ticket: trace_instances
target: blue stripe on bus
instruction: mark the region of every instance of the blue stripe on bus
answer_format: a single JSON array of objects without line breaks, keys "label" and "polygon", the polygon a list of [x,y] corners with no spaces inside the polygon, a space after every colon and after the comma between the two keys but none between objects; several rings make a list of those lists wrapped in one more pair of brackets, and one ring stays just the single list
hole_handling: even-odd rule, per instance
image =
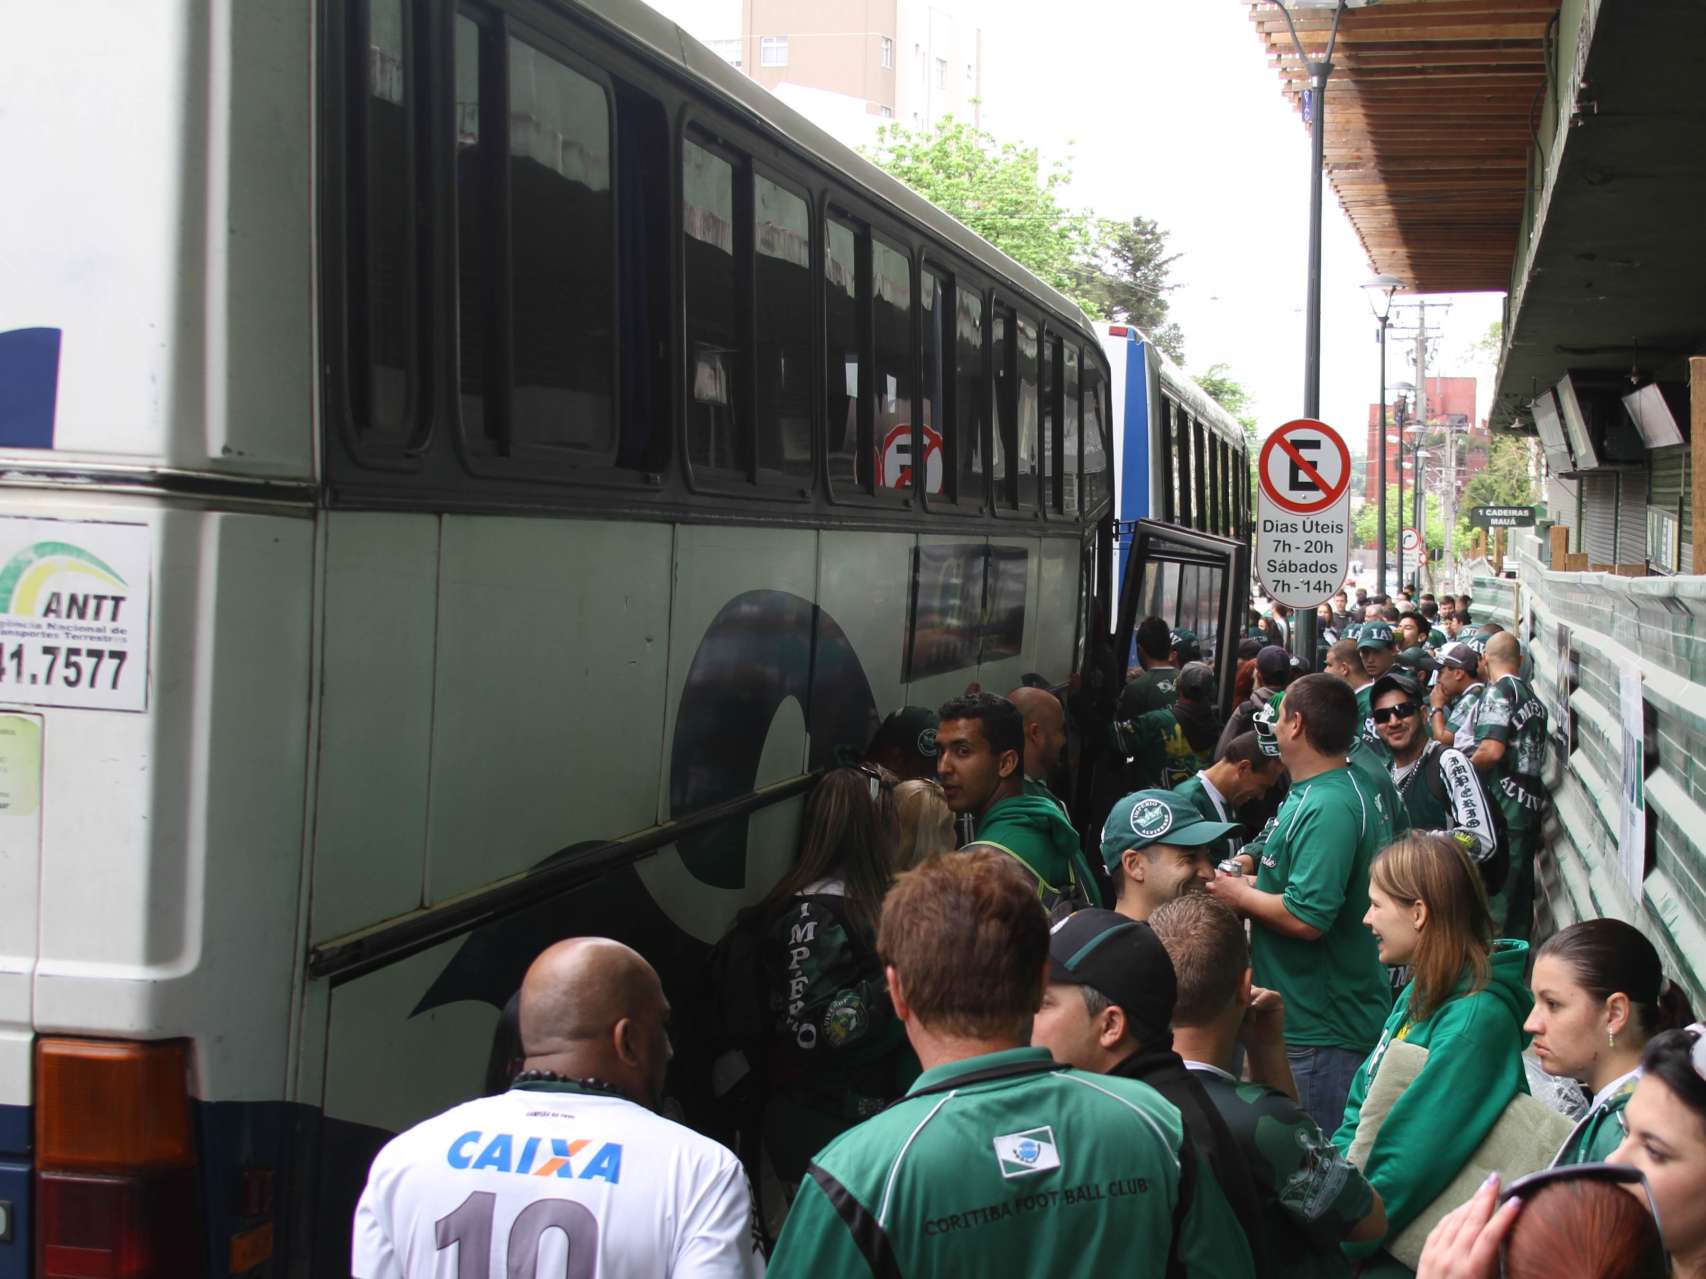
[{"label": "blue stripe on bus", "polygon": [[30,1229],[32,1218],[30,1154],[33,1112],[29,1106],[0,1105],[0,1204],[4,1205],[6,1219],[0,1236],[0,1279],[29,1279],[32,1271],[32,1247]]},{"label": "blue stripe on bus", "polygon": [[1125,443],[1123,458],[1123,492],[1125,497],[1120,514],[1122,521],[1148,518],[1150,514],[1150,437],[1148,379],[1148,348],[1145,342],[1130,342],[1126,362],[1125,421],[1122,425]]},{"label": "blue stripe on bus", "polygon": [[0,445],[8,447],[49,449],[53,448],[62,332],[57,328],[39,327],[0,332]]}]

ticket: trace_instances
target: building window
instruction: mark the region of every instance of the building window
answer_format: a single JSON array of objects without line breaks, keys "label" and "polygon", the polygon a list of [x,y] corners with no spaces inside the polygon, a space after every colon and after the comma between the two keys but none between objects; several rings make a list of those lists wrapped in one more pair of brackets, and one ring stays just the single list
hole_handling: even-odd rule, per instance
[{"label": "building window", "polygon": [[739,38],[709,40],[708,47],[730,65],[738,69],[743,66],[743,40]]},{"label": "building window", "polygon": [[937,59],[935,63],[936,77],[936,87],[940,89],[947,89],[948,62],[944,59]]},{"label": "building window", "polygon": [[885,69],[893,69],[893,39],[884,35],[880,40],[880,66]]},{"label": "building window", "polygon": [[880,105],[878,112],[881,117],[887,119],[892,119],[894,115],[893,108],[886,105]]},{"label": "building window", "polygon": [[788,65],[789,59],[788,36],[763,36],[761,40],[761,67],[784,67]]}]

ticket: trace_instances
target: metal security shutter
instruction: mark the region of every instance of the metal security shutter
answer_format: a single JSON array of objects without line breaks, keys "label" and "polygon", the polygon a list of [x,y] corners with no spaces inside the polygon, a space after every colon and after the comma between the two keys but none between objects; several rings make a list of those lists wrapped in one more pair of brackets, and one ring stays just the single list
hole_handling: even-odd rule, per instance
[{"label": "metal security shutter", "polygon": [[[1685,475],[1687,468],[1688,445],[1653,450],[1650,455],[1651,465],[1648,474],[1647,505],[1678,513],[1682,508]],[[1685,531],[1683,536],[1686,543],[1689,534]],[[1685,564],[1680,571],[1688,572]]]},{"label": "metal security shutter", "polygon": [[1590,568],[1616,564],[1616,517],[1618,478],[1616,473],[1607,471],[1585,472],[1580,480],[1581,509],[1582,513],[1581,544],[1587,555]]},{"label": "metal security shutter", "polygon": [[1569,547],[1573,553],[1580,553],[1580,532],[1578,524],[1578,481],[1554,476],[1550,478],[1546,490],[1547,511],[1552,523],[1570,529]]},{"label": "metal security shutter", "polygon": [[1648,488],[1648,476],[1646,472],[1621,472],[1619,476],[1619,496],[1617,512],[1617,539],[1615,564],[1644,564],[1646,560],[1646,507]]}]

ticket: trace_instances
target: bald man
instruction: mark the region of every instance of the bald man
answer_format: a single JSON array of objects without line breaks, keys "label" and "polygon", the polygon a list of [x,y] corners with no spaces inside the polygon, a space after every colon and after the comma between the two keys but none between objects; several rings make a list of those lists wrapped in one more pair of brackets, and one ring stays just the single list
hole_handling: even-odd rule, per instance
[{"label": "bald man", "polygon": [[354,1279],[430,1279],[454,1267],[458,1274],[622,1274],[750,1279],[763,1274],[763,1260],[755,1245],[748,1180],[736,1157],[722,1146],[655,1113],[671,1053],[668,1032],[669,1005],[653,967],[628,946],[604,938],[576,938],[549,947],[530,966],[520,991],[519,1018],[524,1068],[507,1092],[461,1104],[395,1137],[376,1157],[356,1212],[351,1260]]},{"label": "bald man", "polygon": [[1543,778],[1547,741],[1547,709],[1520,674],[1521,652],[1516,635],[1501,631],[1488,638],[1483,658],[1488,680],[1475,724],[1476,744],[1471,759],[1506,821],[1510,851],[1510,869],[1503,891],[1490,902],[1497,936],[1526,939],[1531,931],[1534,878],[1533,862],[1547,801]]},{"label": "bald man", "polygon": [[1023,760],[1024,792],[1053,800],[1065,812],[1065,805],[1050,789],[1049,782],[1059,768],[1067,743],[1064,710],[1058,697],[1047,689],[1023,686],[1012,691],[1007,697],[1020,711],[1023,718],[1024,744]]}]

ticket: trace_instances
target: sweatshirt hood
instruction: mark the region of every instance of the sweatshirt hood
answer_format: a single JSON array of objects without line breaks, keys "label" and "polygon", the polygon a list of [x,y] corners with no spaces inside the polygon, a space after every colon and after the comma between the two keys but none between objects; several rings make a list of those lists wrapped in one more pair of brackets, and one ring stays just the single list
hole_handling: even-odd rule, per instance
[{"label": "sweatshirt hood", "polygon": [[1001,831],[1020,831],[1041,840],[1060,857],[1071,857],[1080,850],[1077,833],[1053,799],[1041,795],[1021,794],[996,802],[977,824],[976,837],[997,843],[1008,844],[1000,835]]},{"label": "sweatshirt hood", "polygon": [[1504,939],[1495,941],[1491,955],[1491,969],[1488,982],[1482,992],[1497,998],[1507,1009],[1518,1026],[1523,1024],[1532,1005],[1532,1000],[1525,979],[1529,948],[1528,943],[1520,940]]}]

